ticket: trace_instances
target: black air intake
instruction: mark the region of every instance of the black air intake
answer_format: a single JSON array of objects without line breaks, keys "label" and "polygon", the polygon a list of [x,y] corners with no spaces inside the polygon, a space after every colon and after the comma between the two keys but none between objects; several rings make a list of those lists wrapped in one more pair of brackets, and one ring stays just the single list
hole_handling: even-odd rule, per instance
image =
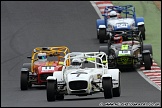
[{"label": "black air intake", "polygon": [[87,81],[71,81],[70,83],[69,81],[69,86],[71,90],[75,90],[86,89],[88,85]]}]

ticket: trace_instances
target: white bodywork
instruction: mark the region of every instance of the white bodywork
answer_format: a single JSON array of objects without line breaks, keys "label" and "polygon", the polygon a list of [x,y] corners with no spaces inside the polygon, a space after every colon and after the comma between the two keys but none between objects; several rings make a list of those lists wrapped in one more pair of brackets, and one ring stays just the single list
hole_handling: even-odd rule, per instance
[{"label": "white bodywork", "polygon": [[[119,77],[120,73],[119,69],[108,69],[107,57],[106,53],[102,52],[71,52],[73,53],[69,53],[65,56],[64,65],[62,71],[53,73],[53,76],[49,76],[48,75],[47,80],[56,80],[57,78],[57,82],[58,90],[64,92],[64,94],[77,95],[86,95],[98,92],[103,92],[102,83],[102,78],[105,77],[110,77],[112,78],[113,88],[119,87]],[[74,58],[78,58],[82,60],[82,68],[74,68],[70,65],[67,65],[67,61],[70,60],[70,61]],[[69,84],[74,82],[75,83],[77,81],[84,81],[79,83],[82,83],[80,84],[78,83],[72,87],[72,85],[71,84],[71,88]],[[94,65],[91,67],[84,67],[90,65],[92,65],[90,64]],[[105,61],[102,60],[103,57],[106,57]],[[101,60],[101,63],[97,61]],[[87,61],[88,61],[88,63],[84,63]],[[100,68],[99,66],[100,64]]]},{"label": "white bodywork", "polygon": [[133,23],[135,27],[135,22],[133,18],[125,18],[111,19],[112,18],[108,19],[107,24],[113,26],[117,26],[118,23],[122,24],[120,23],[127,23],[130,27]]}]

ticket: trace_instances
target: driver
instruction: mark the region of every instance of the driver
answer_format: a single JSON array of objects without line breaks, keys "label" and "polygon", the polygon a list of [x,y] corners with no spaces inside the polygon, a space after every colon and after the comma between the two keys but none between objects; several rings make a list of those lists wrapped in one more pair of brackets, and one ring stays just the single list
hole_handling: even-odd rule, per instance
[{"label": "driver", "polygon": [[110,18],[115,19],[117,19],[117,12],[115,11],[111,11],[109,14]]},{"label": "driver", "polygon": [[120,34],[115,34],[115,37],[114,35],[113,40],[115,44],[122,43],[123,39],[123,37],[121,36],[118,35]]},{"label": "driver", "polygon": [[78,59],[73,59],[71,65],[73,68],[81,68],[82,66],[81,59],[80,59],[76,58]]},{"label": "driver", "polygon": [[37,57],[39,62],[40,61],[46,62],[47,61],[47,57],[46,53],[38,53]]}]

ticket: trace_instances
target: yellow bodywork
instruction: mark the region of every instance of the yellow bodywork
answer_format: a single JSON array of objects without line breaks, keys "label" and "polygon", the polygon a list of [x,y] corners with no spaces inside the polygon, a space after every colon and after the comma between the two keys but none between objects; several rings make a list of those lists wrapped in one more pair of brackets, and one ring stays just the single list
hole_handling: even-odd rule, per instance
[{"label": "yellow bodywork", "polygon": [[[68,47],[64,46],[58,46],[54,47],[37,47],[32,51],[31,62],[31,71],[34,72],[34,65],[33,65],[36,60],[37,62],[37,57],[35,56],[39,53],[46,53],[48,58],[49,55],[50,56],[57,56],[58,58],[59,65],[62,65],[63,63],[63,61],[61,61],[61,58],[65,58],[63,57],[68,53],[70,53],[70,51]],[[49,66],[53,63],[49,61],[45,64]],[[67,65],[70,65],[70,61],[71,60],[67,61]]]}]

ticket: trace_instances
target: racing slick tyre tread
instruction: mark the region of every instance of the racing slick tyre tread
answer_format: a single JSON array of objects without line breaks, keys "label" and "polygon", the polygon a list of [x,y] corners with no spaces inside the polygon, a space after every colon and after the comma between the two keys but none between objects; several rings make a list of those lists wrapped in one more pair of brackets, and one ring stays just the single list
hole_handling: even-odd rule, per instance
[{"label": "racing slick tyre tread", "polygon": [[[144,44],[143,46],[143,50],[149,50],[152,56],[153,56],[152,45],[148,44]],[[153,62],[151,57],[151,65],[153,65]]]},{"label": "racing slick tyre tread", "polygon": [[47,81],[47,90],[46,88],[47,94],[47,101],[51,102],[49,101],[55,101],[56,99],[57,86],[57,82],[52,80],[53,81]]},{"label": "racing slick tyre tread", "polygon": [[144,25],[137,27],[139,28],[139,32],[140,30],[143,38],[144,41],[145,39],[145,26]]},{"label": "racing slick tyre tread", "polygon": [[99,39],[99,34],[97,29],[97,39]]},{"label": "racing slick tyre tread", "polygon": [[106,37],[106,29],[99,29],[99,41],[100,43],[104,43],[104,38],[102,37]]},{"label": "racing slick tyre tread", "polygon": [[[31,63],[24,63],[22,67],[23,68],[28,68],[28,69],[29,71],[22,71],[24,72],[21,72],[20,86],[21,90],[27,90],[28,88],[29,86],[30,88],[30,83],[28,82],[29,80],[29,72],[31,69]],[[32,86],[32,85],[31,84],[31,86]]]},{"label": "racing slick tyre tread", "polygon": [[103,78],[102,82],[104,91],[104,95],[105,99],[108,99],[113,97],[113,90],[112,86],[113,88],[112,82],[112,78]]},{"label": "racing slick tyre tread", "polygon": [[22,71],[21,73],[21,77],[20,86],[21,90],[27,90],[28,88],[28,73],[30,72],[26,71]]},{"label": "racing slick tyre tread", "polygon": [[116,97],[120,97],[121,92],[120,81],[120,72],[119,74],[119,87],[115,88],[113,88],[113,96]]},{"label": "racing slick tyre tread", "polygon": [[150,54],[144,54],[143,58],[144,60],[144,64],[145,70],[151,70],[151,62],[152,64],[151,60],[153,59],[150,58]]}]

